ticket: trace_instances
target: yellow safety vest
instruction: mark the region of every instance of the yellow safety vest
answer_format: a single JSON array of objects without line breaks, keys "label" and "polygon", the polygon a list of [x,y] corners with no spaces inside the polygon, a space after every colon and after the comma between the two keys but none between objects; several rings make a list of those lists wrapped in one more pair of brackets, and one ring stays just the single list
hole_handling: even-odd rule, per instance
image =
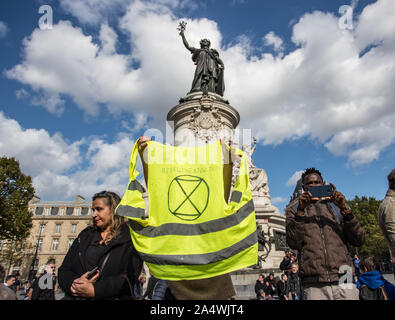
[{"label": "yellow safety vest", "polygon": [[116,214],[127,217],[130,223],[131,236],[135,247],[155,277],[167,280],[187,280],[209,278],[257,264],[258,250],[255,214],[249,180],[249,172],[246,157],[239,148],[235,153],[241,156],[240,168],[236,183],[232,192],[229,204],[224,200],[222,149],[220,141],[209,145],[195,148],[167,146],[153,141],[148,142],[145,152],[148,169],[148,181],[149,217],[144,219],[145,208],[142,186],[136,179],[139,174],[136,170],[138,147],[137,140],[130,157],[128,188],[116,210]]}]

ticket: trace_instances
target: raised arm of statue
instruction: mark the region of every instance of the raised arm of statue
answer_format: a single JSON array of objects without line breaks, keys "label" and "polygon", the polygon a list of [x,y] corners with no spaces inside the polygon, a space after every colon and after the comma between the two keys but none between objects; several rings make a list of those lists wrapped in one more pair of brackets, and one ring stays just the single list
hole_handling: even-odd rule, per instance
[{"label": "raised arm of statue", "polygon": [[189,51],[193,52],[195,50],[193,50],[194,48],[189,46],[189,45],[185,37],[184,32],[180,32],[180,34],[182,38],[184,45]]},{"label": "raised arm of statue", "polygon": [[181,21],[178,26],[179,34],[182,38],[184,45],[189,51],[194,52],[194,48],[190,46],[186,39],[184,32],[185,32],[186,26],[186,22],[182,21]]}]

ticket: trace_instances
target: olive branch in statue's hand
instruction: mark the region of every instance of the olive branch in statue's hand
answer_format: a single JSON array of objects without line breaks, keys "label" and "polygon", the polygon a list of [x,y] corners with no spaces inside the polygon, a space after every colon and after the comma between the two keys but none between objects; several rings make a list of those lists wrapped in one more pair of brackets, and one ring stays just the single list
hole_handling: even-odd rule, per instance
[{"label": "olive branch in statue's hand", "polygon": [[180,35],[183,34],[186,28],[186,24],[188,24],[184,21],[181,21],[178,26],[177,30],[178,30]]}]

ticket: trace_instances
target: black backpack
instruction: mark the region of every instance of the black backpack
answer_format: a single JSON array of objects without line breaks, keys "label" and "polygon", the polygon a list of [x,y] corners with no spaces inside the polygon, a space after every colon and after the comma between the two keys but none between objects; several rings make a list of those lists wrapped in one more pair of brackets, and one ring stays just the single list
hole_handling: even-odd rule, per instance
[{"label": "black backpack", "polygon": [[360,290],[359,294],[360,298],[360,300],[388,300],[388,297],[383,286],[378,287],[377,289],[373,289],[369,288],[366,284],[362,284],[359,290]]}]

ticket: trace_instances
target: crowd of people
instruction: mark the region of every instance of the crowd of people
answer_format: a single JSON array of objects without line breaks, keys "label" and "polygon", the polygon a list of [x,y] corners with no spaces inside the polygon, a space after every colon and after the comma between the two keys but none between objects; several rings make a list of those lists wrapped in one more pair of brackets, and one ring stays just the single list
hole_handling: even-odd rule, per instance
[{"label": "crowd of people", "polygon": [[[324,180],[320,172],[314,168],[308,168],[302,175],[303,191],[295,205],[286,208],[286,240],[291,250],[287,250],[279,268],[283,272],[279,278],[272,273],[265,277],[262,273],[254,285],[257,300],[346,300],[395,299],[394,286],[384,279],[374,257],[365,257],[352,260],[348,246],[360,247],[365,242],[365,233],[357,218],[347,204],[344,196],[332,183],[333,193],[329,198],[317,198],[312,196],[310,186],[324,186]],[[54,300],[57,284],[65,294],[63,299],[72,300],[104,299],[163,300],[214,297],[221,300],[230,299],[236,295],[230,275],[227,274],[207,279],[174,281],[167,281],[158,279],[151,275],[144,291],[147,278],[143,271],[143,261],[132,242],[127,219],[114,213],[121,199],[115,192],[103,191],[95,194],[92,199],[92,224],[80,233],[70,248],[56,276],[56,267],[53,262],[46,265],[39,276],[32,283],[20,281],[17,275],[6,276],[5,283],[0,285],[0,299],[16,299],[15,293],[22,285],[25,291],[23,299],[36,300]],[[388,176],[389,190],[380,208],[379,219],[390,248],[392,261],[394,264],[395,232],[395,168]],[[4,279],[4,268],[0,267],[0,278]],[[142,149],[146,144],[146,139],[139,142]],[[352,282],[346,277],[350,273]]]}]

